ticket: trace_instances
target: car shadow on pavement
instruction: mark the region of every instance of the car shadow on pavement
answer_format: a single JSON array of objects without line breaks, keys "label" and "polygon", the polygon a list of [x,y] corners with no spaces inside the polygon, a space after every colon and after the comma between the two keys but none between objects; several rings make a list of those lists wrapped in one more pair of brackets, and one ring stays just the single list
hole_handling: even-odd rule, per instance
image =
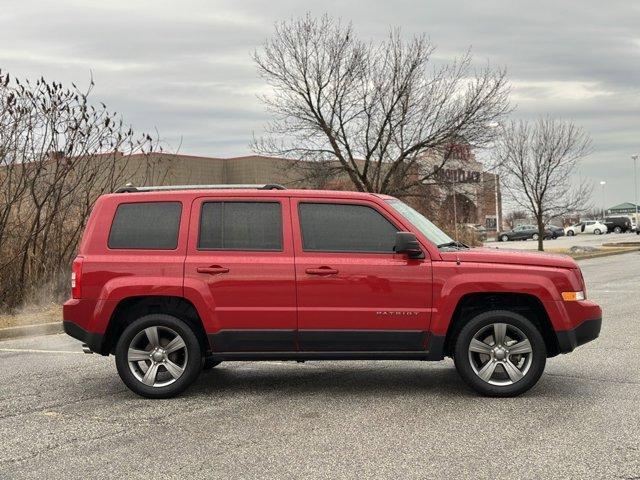
[{"label": "car shadow on pavement", "polygon": [[[253,362],[247,365],[232,363],[203,372],[199,378],[183,395],[188,396],[264,394],[285,394],[289,396],[305,396],[319,393],[345,397],[373,396],[377,397],[418,394],[423,397],[444,397],[453,395],[459,397],[479,397],[460,378],[453,365],[445,365],[434,368],[418,364],[408,364],[378,365],[374,361],[365,366],[349,362],[325,366],[311,363],[300,365],[291,362],[267,365]],[[563,379],[544,375],[538,384],[524,396],[566,397],[588,388],[584,381],[577,379]]]},{"label": "car shadow on pavement", "polygon": [[202,372],[199,378],[183,395],[220,394],[272,393],[281,391],[291,395],[306,395],[321,392],[345,396],[362,394],[371,395],[384,395],[402,393],[414,393],[440,395],[448,395],[453,393],[473,395],[459,377],[454,367],[450,366],[428,369],[421,365],[379,365],[375,362],[365,365],[348,362],[326,366],[316,363],[297,364],[293,362],[282,362],[268,364],[252,363],[244,365],[236,363],[225,366],[221,365],[209,371]]}]

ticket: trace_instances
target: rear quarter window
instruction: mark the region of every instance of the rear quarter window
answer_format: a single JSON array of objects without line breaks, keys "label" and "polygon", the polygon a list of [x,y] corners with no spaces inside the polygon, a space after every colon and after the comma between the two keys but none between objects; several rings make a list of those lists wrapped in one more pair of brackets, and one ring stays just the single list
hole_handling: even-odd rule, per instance
[{"label": "rear quarter window", "polygon": [[108,242],[109,249],[133,249],[172,250],[177,248],[182,207],[181,202],[140,202],[138,203],[123,203],[118,206],[111,227]]}]

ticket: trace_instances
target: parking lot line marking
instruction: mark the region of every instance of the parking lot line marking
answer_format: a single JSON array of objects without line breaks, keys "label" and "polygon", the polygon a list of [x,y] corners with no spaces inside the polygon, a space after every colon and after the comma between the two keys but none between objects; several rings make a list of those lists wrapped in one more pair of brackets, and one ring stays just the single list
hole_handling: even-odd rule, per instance
[{"label": "parking lot line marking", "polygon": [[66,354],[85,354],[81,351],[76,351],[54,350],[30,349],[9,348],[0,348],[0,352],[14,352],[37,353],[43,353]]}]

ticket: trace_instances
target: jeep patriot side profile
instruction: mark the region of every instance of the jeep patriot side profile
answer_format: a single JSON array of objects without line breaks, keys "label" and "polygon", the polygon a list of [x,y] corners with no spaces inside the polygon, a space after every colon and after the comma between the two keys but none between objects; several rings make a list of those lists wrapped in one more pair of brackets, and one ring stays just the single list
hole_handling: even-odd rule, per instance
[{"label": "jeep patriot side profile", "polygon": [[426,218],[400,200],[386,195],[337,191],[287,190],[274,184],[262,187],[133,187],[100,197],[94,207],[72,268],[72,298],[64,304],[64,328],[68,334],[84,342],[84,351],[115,356],[118,373],[129,388],[143,397],[170,397],[186,389],[202,370],[228,360],[354,360],[359,359],[440,360],[450,355],[463,379],[482,395],[511,396],[525,392],[537,382],[549,357],[568,352],[600,335],[602,309],[588,299],[579,266],[570,257],[467,247],[452,240]]}]

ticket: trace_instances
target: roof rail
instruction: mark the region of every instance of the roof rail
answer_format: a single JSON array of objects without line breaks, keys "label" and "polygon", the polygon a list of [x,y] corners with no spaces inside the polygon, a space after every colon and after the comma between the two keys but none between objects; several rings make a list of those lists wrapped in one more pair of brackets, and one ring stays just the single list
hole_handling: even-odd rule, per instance
[{"label": "roof rail", "polygon": [[214,189],[218,190],[223,189],[247,189],[270,190],[284,190],[287,188],[278,184],[223,184],[201,185],[185,185],[163,186],[153,186],[137,187],[130,184],[127,185],[116,190],[115,193],[151,192],[158,191],[192,190],[210,189]]}]

